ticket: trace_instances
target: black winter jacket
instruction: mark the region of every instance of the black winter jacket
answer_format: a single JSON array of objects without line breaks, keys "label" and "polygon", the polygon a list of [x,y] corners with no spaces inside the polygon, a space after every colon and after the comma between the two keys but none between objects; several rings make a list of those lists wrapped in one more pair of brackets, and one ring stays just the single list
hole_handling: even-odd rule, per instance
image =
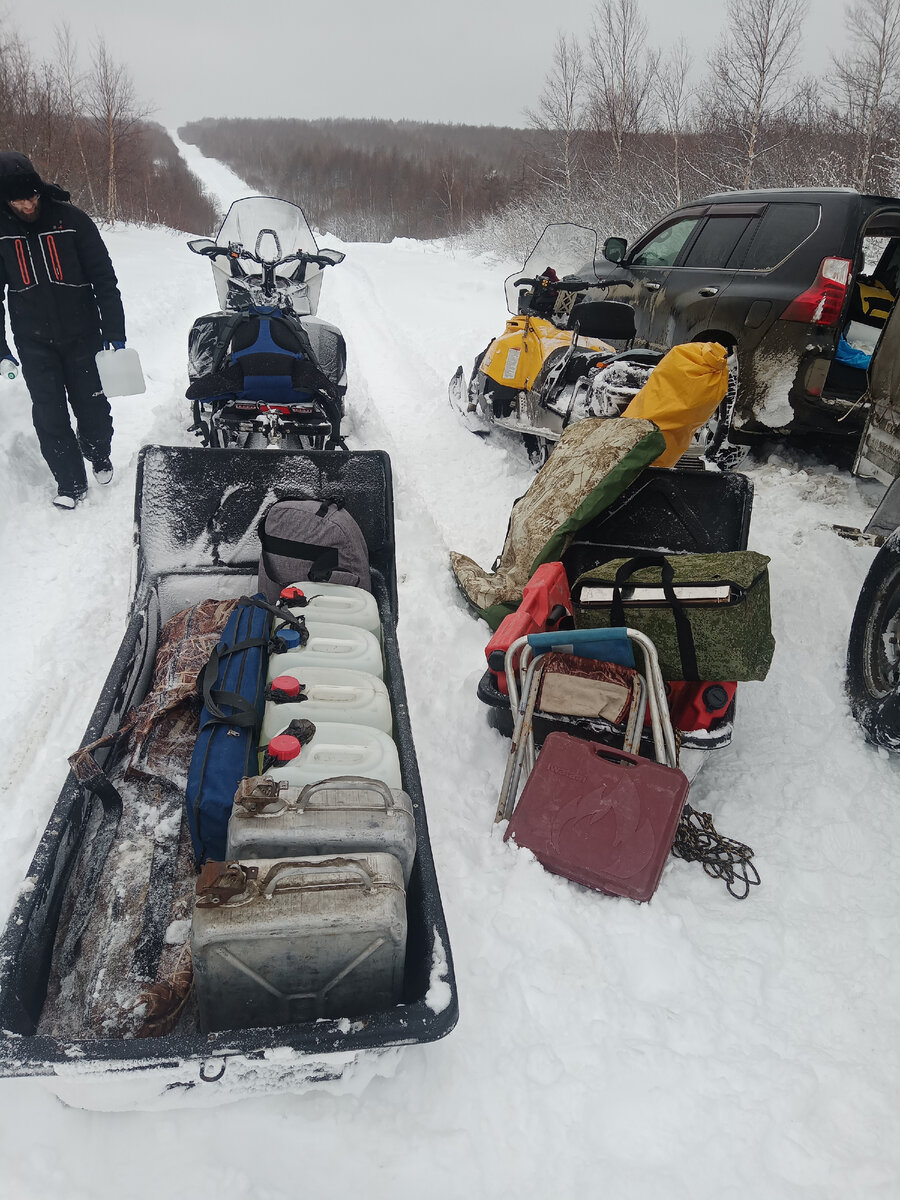
[{"label": "black winter jacket", "polygon": [[10,322],[15,338],[52,342],[101,337],[103,341],[120,341],[125,339],[124,311],[111,259],[97,227],[88,215],[68,202],[68,194],[56,185],[42,183],[40,212],[37,221],[30,223],[21,220],[6,203],[0,202],[0,359],[10,354],[5,334],[4,292],[8,292]]}]

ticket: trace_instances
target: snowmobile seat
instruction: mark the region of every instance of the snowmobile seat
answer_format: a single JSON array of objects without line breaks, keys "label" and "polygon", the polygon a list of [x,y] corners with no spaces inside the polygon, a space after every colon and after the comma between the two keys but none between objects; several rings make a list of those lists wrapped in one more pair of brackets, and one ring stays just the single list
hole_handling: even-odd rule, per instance
[{"label": "snowmobile seat", "polygon": [[279,396],[288,402],[311,397],[318,391],[323,390],[330,393],[330,382],[311,358],[311,347],[286,320],[275,317],[262,316],[238,326],[233,336],[231,352],[231,370],[240,372],[239,398],[277,402]]},{"label": "snowmobile seat", "polygon": [[577,322],[579,335],[604,340],[631,342],[636,333],[634,309],[631,305],[615,301],[600,300],[577,303],[573,306],[568,327],[573,329]]}]

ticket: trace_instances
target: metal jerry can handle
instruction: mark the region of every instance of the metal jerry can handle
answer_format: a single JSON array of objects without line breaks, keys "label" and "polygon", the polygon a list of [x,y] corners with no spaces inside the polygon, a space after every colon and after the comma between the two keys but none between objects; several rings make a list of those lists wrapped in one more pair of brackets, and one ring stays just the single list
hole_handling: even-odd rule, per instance
[{"label": "metal jerry can handle", "polygon": [[277,891],[299,889],[309,886],[316,887],[343,887],[355,885],[371,890],[375,885],[371,874],[360,862],[337,858],[318,863],[291,861],[276,864],[260,882],[259,894],[270,900]]},{"label": "metal jerry can handle", "polygon": [[[336,776],[328,779],[308,784],[302,790],[297,805],[300,809],[314,806],[314,799],[318,793],[327,793],[333,791],[356,790],[371,793],[373,801],[377,798],[382,801],[386,811],[396,806],[392,791],[384,782],[365,777],[351,776]],[[326,804],[322,807],[330,807]]]}]

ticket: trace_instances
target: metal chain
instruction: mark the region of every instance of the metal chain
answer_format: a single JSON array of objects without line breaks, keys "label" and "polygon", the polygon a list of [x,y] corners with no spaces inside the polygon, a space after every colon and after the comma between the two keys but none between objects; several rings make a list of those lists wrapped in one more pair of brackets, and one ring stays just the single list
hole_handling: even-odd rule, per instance
[{"label": "metal chain", "polygon": [[745,899],[749,893],[750,887],[760,884],[759,873],[751,861],[754,855],[753,850],[745,844],[719,834],[714,825],[711,814],[697,812],[686,804],[677,828],[672,854],[687,861],[700,861],[707,875],[725,880],[728,892],[736,899]]}]

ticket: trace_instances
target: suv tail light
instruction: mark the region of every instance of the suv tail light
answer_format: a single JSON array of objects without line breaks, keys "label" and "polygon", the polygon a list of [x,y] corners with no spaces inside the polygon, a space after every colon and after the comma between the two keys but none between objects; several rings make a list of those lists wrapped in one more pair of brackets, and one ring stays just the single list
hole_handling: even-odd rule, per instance
[{"label": "suv tail light", "polygon": [[783,320],[811,323],[823,326],[831,326],[837,323],[842,309],[847,290],[852,265],[851,261],[843,258],[827,257],[822,262],[815,280],[811,287],[795,298],[782,313]]}]

